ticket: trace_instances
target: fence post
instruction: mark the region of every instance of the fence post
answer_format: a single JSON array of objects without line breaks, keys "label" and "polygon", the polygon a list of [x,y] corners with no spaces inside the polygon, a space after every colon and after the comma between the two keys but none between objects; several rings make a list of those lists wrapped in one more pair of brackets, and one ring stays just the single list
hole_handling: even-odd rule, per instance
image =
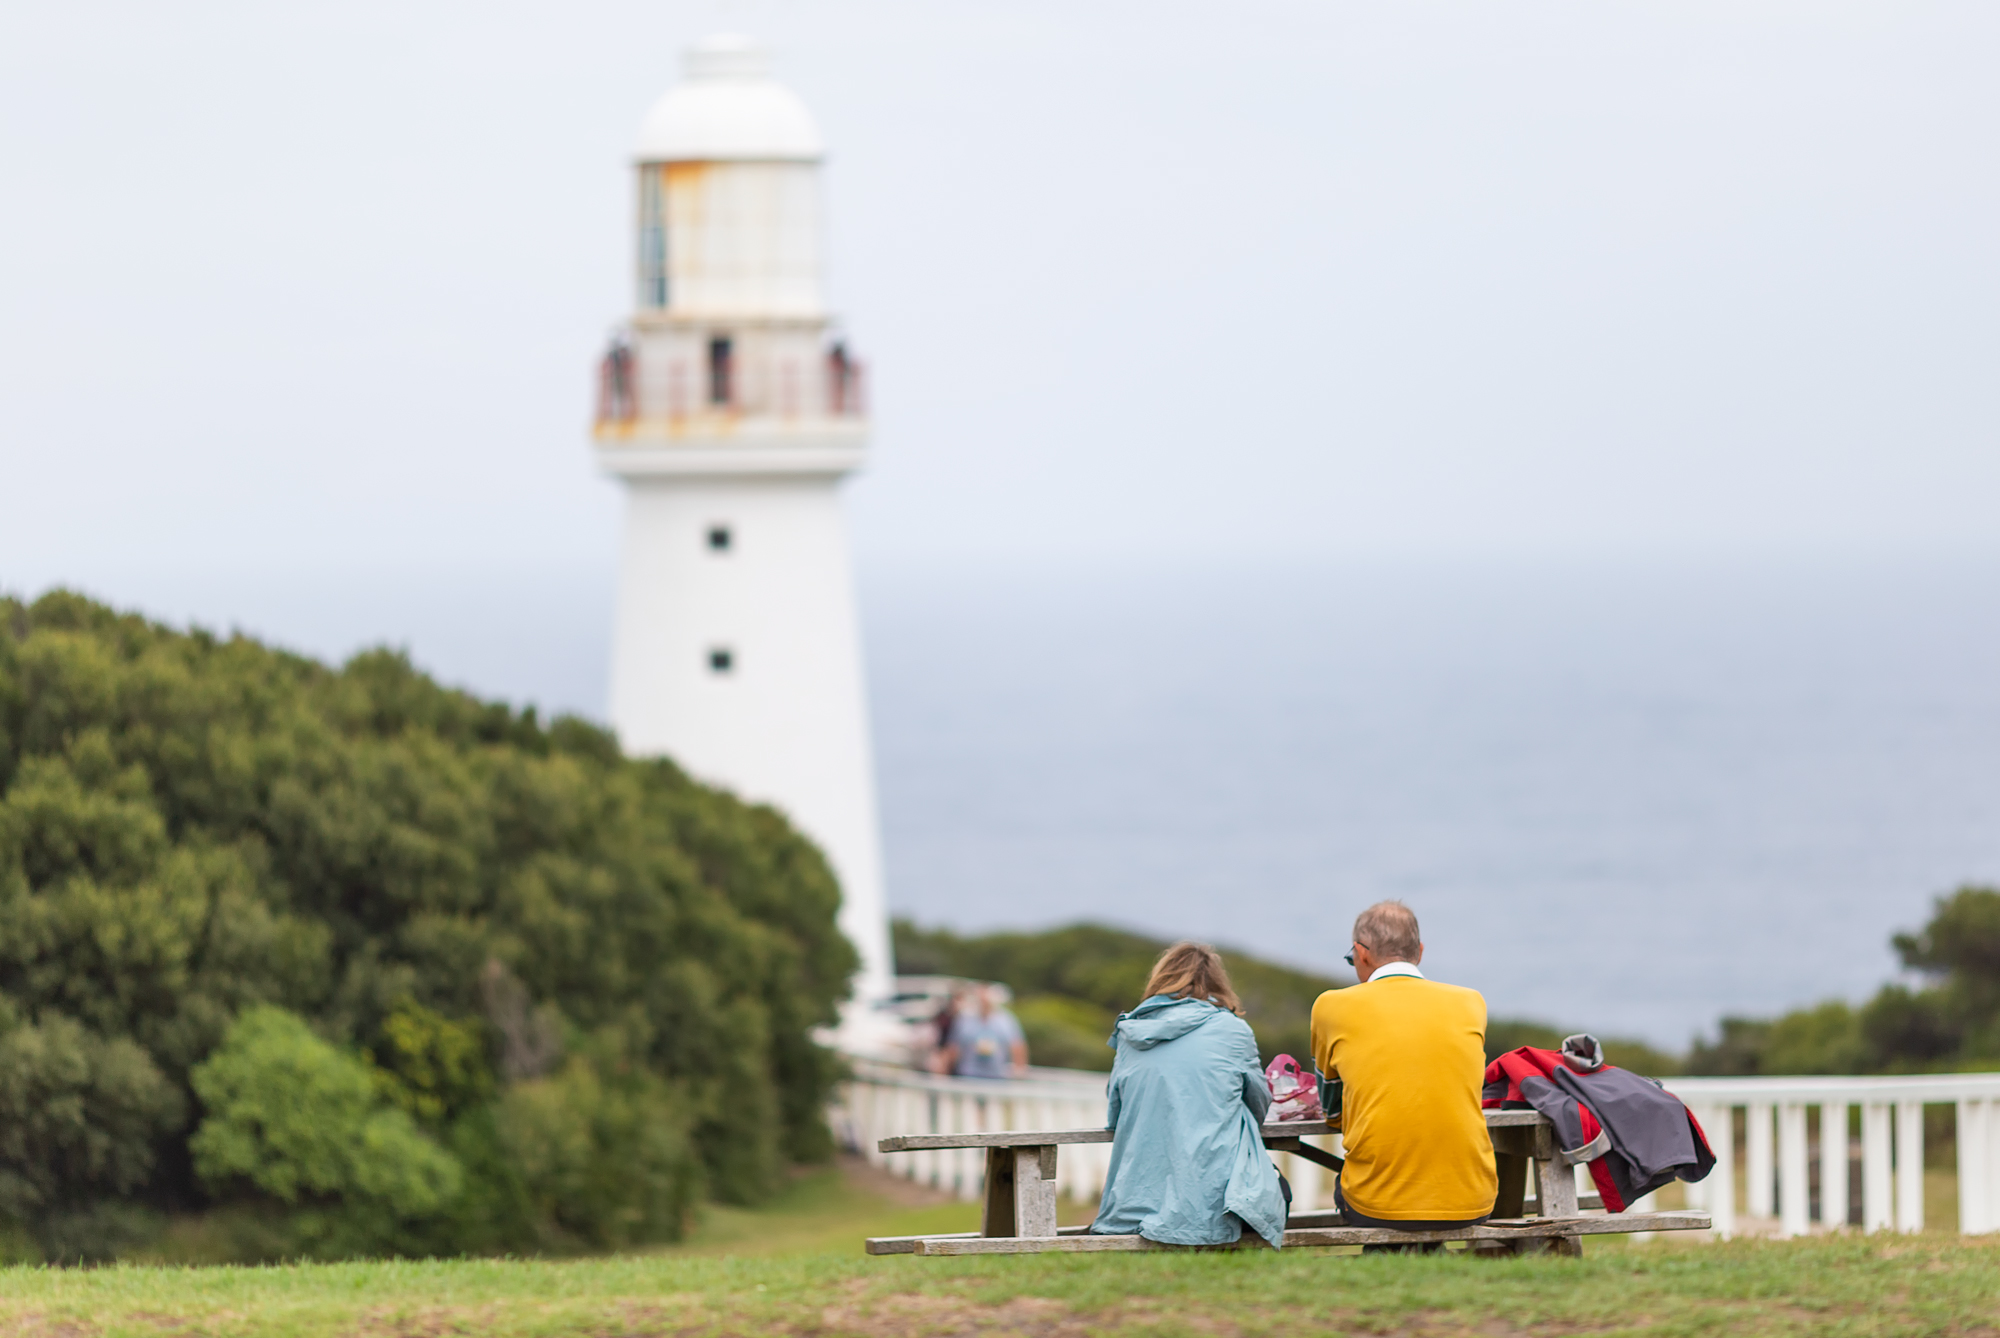
[{"label": "fence post", "polygon": [[1894,1220],[1891,1123],[1891,1105],[1880,1102],[1867,1102],[1863,1108],[1862,1132],[1863,1154],[1863,1232],[1893,1229]]},{"label": "fence post", "polygon": [[[958,1098],[970,1111],[969,1119],[960,1125],[961,1131],[986,1132],[1000,1127],[996,1121],[995,1101],[983,1094]],[[978,1149],[960,1149],[971,1190],[965,1197],[983,1199],[986,1186],[986,1172],[989,1159]]]},{"label": "fence post", "polygon": [[[1630,1205],[1628,1210],[1637,1213],[1649,1213],[1658,1211],[1657,1191],[1649,1191]],[[1643,1245],[1654,1239],[1655,1233],[1648,1231],[1639,1231],[1628,1234],[1627,1241],[1633,1245]]]},{"label": "fence post", "polygon": [[[937,1175],[935,1187],[958,1198],[977,1200],[983,1189],[984,1155],[977,1155],[977,1161],[963,1149],[940,1149],[935,1151]],[[935,1116],[932,1129],[940,1133],[956,1133],[968,1130],[966,1101],[961,1092],[944,1088],[932,1088],[930,1098]]]},{"label": "fence post", "polygon": [[1819,1151],[1821,1207],[1820,1220],[1826,1226],[1837,1229],[1847,1226],[1850,1194],[1849,1181],[1849,1138],[1848,1131],[1850,1103],[1843,1101],[1830,1101],[1821,1104]]},{"label": "fence post", "polygon": [[1734,1106],[1723,1104],[1710,1108],[1716,1123],[1705,1125],[1716,1164],[1704,1183],[1706,1190],[1705,1196],[1716,1238],[1727,1239],[1735,1235],[1735,1170],[1736,1164]]},{"label": "fence post", "polygon": [[1924,1224],[1924,1167],[1923,1103],[1919,1101],[1905,1101],[1897,1103],[1895,1125],[1896,1159],[1896,1229],[1906,1234],[1921,1231]]},{"label": "fence post", "polygon": [[1745,1158],[1746,1162],[1746,1213],[1751,1217],[1767,1218],[1774,1215],[1773,1194],[1773,1106],[1767,1102],[1749,1102],[1746,1108]]},{"label": "fence post", "polygon": [[1959,1230],[1961,1234],[1982,1234],[1992,1229],[1990,1205],[1988,1201],[1988,1125],[1990,1106],[1986,1100],[1962,1099],[1956,1103],[1957,1174],[1959,1197]]},{"label": "fence post", "polygon": [[877,1150],[874,1132],[878,1122],[875,1116],[875,1106],[879,1088],[872,1078],[858,1076],[850,1083],[848,1105],[852,1118],[850,1129],[855,1149],[869,1165],[880,1166],[887,1156]]},{"label": "fence post", "polygon": [[[1293,1208],[1295,1212],[1313,1211],[1321,1208],[1323,1198],[1331,1195],[1322,1195],[1322,1169],[1316,1164],[1299,1157],[1288,1157],[1287,1161],[1288,1175],[1293,1191]],[[1308,1146],[1318,1146],[1322,1140],[1314,1139]]]},{"label": "fence post", "polygon": [[[1059,1152],[1059,1177],[1062,1193],[1074,1200],[1084,1199],[1085,1164],[1079,1155],[1081,1147],[1066,1147]],[[1082,1121],[1081,1103],[1057,1102],[1053,1108],[1069,1127],[1085,1127]]]},{"label": "fence post", "polygon": [[[1698,1181],[1682,1182],[1681,1187],[1684,1207],[1690,1210],[1701,1210],[1706,1207],[1714,1176],[1712,1169],[1710,1176]],[[1689,1104],[1689,1112],[1712,1147],[1714,1139],[1713,1106]]]},{"label": "fence post", "polygon": [[1806,1106],[1798,1102],[1786,1102],[1779,1108],[1779,1145],[1778,1168],[1780,1229],[1784,1236],[1797,1236],[1809,1233],[1809,1173]]},{"label": "fence post", "polygon": [[1987,1231],[2000,1230],[2000,1101],[1987,1098],[1986,1133],[1983,1149],[1986,1176],[1985,1180],[1986,1226]]},{"label": "fence post", "polygon": [[[902,1128],[926,1133],[938,1130],[938,1100],[935,1094],[920,1087],[899,1088],[896,1106],[902,1118],[899,1122]],[[927,1159],[920,1154],[898,1160],[899,1171],[913,1181],[937,1186],[940,1162],[934,1157]]]},{"label": "fence post", "polygon": [[[919,1098],[922,1103],[922,1122],[917,1127],[935,1133],[957,1130],[957,1098],[948,1092],[930,1084],[919,1089]],[[932,1149],[927,1164],[929,1172],[928,1184],[948,1193],[957,1193],[958,1164],[954,1152]]]}]

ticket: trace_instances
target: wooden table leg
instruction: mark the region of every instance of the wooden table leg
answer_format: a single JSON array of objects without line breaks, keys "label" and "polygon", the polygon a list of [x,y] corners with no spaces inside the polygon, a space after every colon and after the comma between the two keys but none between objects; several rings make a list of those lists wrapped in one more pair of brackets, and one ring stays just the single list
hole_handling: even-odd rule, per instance
[{"label": "wooden table leg", "polygon": [[1498,1178],[1498,1191],[1492,1216],[1501,1219],[1518,1218],[1523,1214],[1529,1158],[1522,1154],[1496,1151],[1495,1161]]},{"label": "wooden table leg", "polygon": [[1014,1234],[1023,1237],[1055,1237],[1057,1233],[1057,1147],[1052,1145],[1013,1148],[1013,1208]]},{"label": "wooden table leg", "polygon": [[980,1233],[984,1237],[1011,1237],[1016,1235],[1015,1148],[992,1147],[987,1149],[984,1200]]},{"label": "wooden table leg", "polygon": [[1574,1168],[1558,1156],[1537,1160],[1538,1215],[1543,1218],[1558,1217],[1576,1217],[1578,1210]]}]

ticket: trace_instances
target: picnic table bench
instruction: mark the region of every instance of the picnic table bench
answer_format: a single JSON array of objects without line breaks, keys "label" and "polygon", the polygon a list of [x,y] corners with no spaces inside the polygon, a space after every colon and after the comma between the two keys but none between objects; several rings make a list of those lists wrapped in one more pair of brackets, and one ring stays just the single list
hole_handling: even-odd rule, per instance
[{"label": "picnic table bench", "polygon": [[[1480,1254],[1549,1253],[1579,1256],[1584,1235],[1710,1229],[1712,1219],[1703,1211],[1604,1214],[1596,1195],[1578,1197],[1572,1165],[1562,1160],[1550,1121],[1533,1110],[1488,1110],[1485,1116],[1498,1163],[1500,1192],[1492,1219],[1479,1226],[1429,1232],[1343,1226],[1336,1210],[1294,1212],[1286,1221],[1285,1246],[1403,1245],[1460,1240]],[[879,1140],[881,1152],[974,1148],[986,1150],[985,1192],[979,1232],[867,1239],[867,1254],[949,1255],[1121,1251],[1185,1248],[1239,1248],[1263,1243],[1249,1233],[1237,1246],[1183,1247],[1163,1245],[1136,1235],[1090,1235],[1087,1227],[1057,1226],[1057,1155],[1062,1145],[1112,1142],[1113,1130],[1100,1128],[1056,1131],[1018,1131],[895,1136]],[[1339,1130],[1337,1120],[1274,1122],[1262,1125],[1264,1146],[1339,1171],[1340,1159],[1302,1139]],[[1529,1162],[1535,1167],[1536,1199],[1526,1199]]]}]

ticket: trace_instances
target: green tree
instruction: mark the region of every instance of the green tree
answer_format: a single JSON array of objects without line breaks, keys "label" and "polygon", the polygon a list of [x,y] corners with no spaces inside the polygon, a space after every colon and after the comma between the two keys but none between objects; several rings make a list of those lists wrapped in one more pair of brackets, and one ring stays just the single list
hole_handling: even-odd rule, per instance
[{"label": "green tree", "polygon": [[1969,885],[1935,901],[1931,920],[1915,934],[1899,933],[1891,940],[1906,968],[1929,977],[1930,987],[1915,992],[1889,987],[1868,1008],[1864,1024],[1886,1064],[1923,1067],[1948,1057],[1967,1063],[2000,1059],[2000,890]]},{"label": "green tree", "polygon": [[[398,1249],[532,1249],[544,1236],[529,1184],[507,1168],[508,1097],[586,1060],[608,1096],[564,1110],[660,1109],[679,1133],[644,1154],[685,1158],[672,1180],[739,1201],[780,1184],[784,1162],[829,1151],[822,1110],[837,1067],[811,1035],[834,1018],[856,958],[834,926],[840,893],[822,856],[773,812],[696,784],[669,761],[624,759],[611,735],[575,718],[552,721],[438,686],[393,652],[368,651],[336,669],[241,638],[176,631],[58,591],[28,604],[0,598],[0,1051],[39,1056],[0,1073],[0,1101],[23,1113],[0,1138],[0,1212],[61,1257],[115,1251],[135,1208],[183,1214],[223,1203],[288,1212],[279,1170],[202,1177],[188,1142],[208,1117],[193,1077],[253,1009],[283,1008],[371,1077],[375,1134],[408,1151],[425,1138],[466,1172],[456,1201]],[[565,1239],[588,1242],[676,1232],[686,1213],[602,1202],[626,1225],[583,1223],[576,1197],[563,1199]]]},{"label": "green tree", "polygon": [[58,1259],[104,1258],[129,1241],[138,1229],[131,1214],[115,1211],[123,1199],[144,1185],[155,1167],[156,1139],[181,1121],[183,1100],[145,1051],[130,1039],[98,1037],[73,1019],[53,1013],[39,1023],[21,1022],[17,1016],[0,1020],[0,1212],[32,1230],[48,1257]]},{"label": "green tree", "polygon": [[418,1217],[435,1213],[458,1192],[459,1170],[454,1161],[419,1131],[406,1113],[386,1103],[371,1066],[318,1038],[301,1018],[273,1006],[248,1009],[234,1024],[220,1048],[192,1072],[192,1084],[208,1113],[188,1144],[197,1173],[214,1187],[240,1177],[288,1204],[307,1196],[377,1200],[399,1215]]},{"label": "green tree", "polygon": [[578,1057],[555,1074],[511,1088],[496,1111],[499,1143],[519,1175],[539,1249],[557,1251],[580,1248],[615,1248],[679,1235],[701,1189],[696,1161],[689,1155],[689,1111],[670,1086],[641,1071],[606,1080],[593,1065]]},{"label": "green tree", "polygon": [[425,1124],[434,1127],[491,1097],[493,1085],[484,1030],[466,1021],[454,1021],[420,1005],[408,1001],[392,1010],[382,1023],[380,1045],[373,1057],[380,1070],[380,1085],[388,1098]]},{"label": "green tree", "polygon": [[334,1211],[319,1217],[339,1223],[341,1240],[380,1246],[394,1244],[399,1224],[443,1215],[463,1189],[460,1163],[419,1130],[407,1112],[386,1102],[375,1071],[363,1058],[347,1054],[316,1036],[301,1018],[273,1006],[257,1006],[245,1012],[231,1028],[221,1047],[193,1071],[190,1080],[207,1113],[188,1144],[196,1173],[212,1188],[226,1192],[239,1180],[286,1204],[324,1205]]}]

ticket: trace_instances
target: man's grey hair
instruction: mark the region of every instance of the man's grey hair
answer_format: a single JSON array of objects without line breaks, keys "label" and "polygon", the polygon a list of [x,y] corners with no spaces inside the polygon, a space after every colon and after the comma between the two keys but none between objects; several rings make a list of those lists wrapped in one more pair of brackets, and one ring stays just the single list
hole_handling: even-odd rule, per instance
[{"label": "man's grey hair", "polygon": [[1368,948],[1378,960],[1385,962],[1400,961],[1414,963],[1421,949],[1421,938],[1417,918],[1407,906],[1396,900],[1385,900],[1369,907],[1356,918],[1353,930],[1354,941]]}]

